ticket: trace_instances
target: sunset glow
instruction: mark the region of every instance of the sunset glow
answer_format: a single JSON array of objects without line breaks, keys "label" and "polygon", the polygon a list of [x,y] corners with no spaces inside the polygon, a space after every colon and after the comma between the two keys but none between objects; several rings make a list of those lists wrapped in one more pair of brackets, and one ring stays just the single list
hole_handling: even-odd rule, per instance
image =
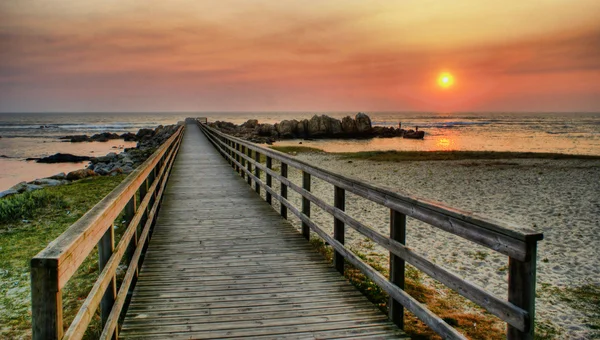
[{"label": "sunset glow", "polygon": [[447,88],[451,87],[454,83],[454,77],[449,73],[446,72],[441,74],[440,75],[438,78],[438,85],[442,87],[443,88]]},{"label": "sunset glow", "polygon": [[[495,2],[471,0],[437,2],[332,0],[327,2],[293,1],[276,2],[264,0],[253,2],[239,0],[162,2],[95,0],[74,3],[66,0],[54,0],[51,6],[36,0],[0,1],[0,111],[77,110],[93,111],[304,110],[339,110],[494,111],[499,110],[600,111],[600,43],[599,0],[516,1]],[[453,74],[437,83],[440,70],[446,67]]]}]

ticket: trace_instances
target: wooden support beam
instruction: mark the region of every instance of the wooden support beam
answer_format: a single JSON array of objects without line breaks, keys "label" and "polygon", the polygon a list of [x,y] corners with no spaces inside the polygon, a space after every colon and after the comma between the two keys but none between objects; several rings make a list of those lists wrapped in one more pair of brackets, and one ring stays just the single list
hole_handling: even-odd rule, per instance
[{"label": "wooden support beam", "polygon": [[[260,153],[257,151],[255,151],[254,156],[255,161],[258,163],[260,163]],[[260,178],[261,171],[259,167],[257,166],[255,166],[255,176],[258,178]],[[260,186],[258,182],[255,182],[255,190],[257,194],[260,194]]]},{"label": "wooden support beam", "polygon": [[[247,169],[251,174],[252,170],[252,165],[250,161],[248,161],[247,164]],[[250,176],[247,176],[247,181],[248,185],[252,186],[252,180]],[[252,150],[248,148],[247,151],[247,155],[250,159],[252,156]]]},{"label": "wooden support beam", "polygon": [[[345,226],[343,222],[339,219],[334,217],[334,239],[338,241],[340,244],[344,244],[345,240]],[[340,210],[345,211],[345,190],[336,186],[334,188],[334,207]],[[335,249],[334,254],[333,262],[335,269],[343,275],[344,273],[344,256]]]},{"label": "wooden support beam", "polygon": [[515,327],[507,324],[507,340],[530,340],[534,339],[534,328],[536,277],[537,241],[527,242],[527,255],[525,261],[520,261],[509,257],[508,298],[509,302],[527,311],[528,315],[525,320],[525,330],[521,331]]},{"label": "wooden support beam", "polygon": [[31,260],[31,278],[32,318],[32,338],[35,340],[57,340],[62,338],[63,334],[62,299],[62,294],[59,285],[58,266],[57,261],[49,259],[37,259],[35,258]]},{"label": "wooden support beam", "polygon": [[[310,200],[306,197],[302,196],[302,213],[308,217],[310,217]],[[303,171],[303,189],[310,192],[311,188],[311,175],[308,173]],[[302,234],[306,240],[310,240],[310,227],[304,222],[302,222]]]},{"label": "wooden support beam", "polygon": [[[406,215],[400,213],[394,210],[390,210],[390,238],[402,244],[405,244],[406,232]],[[405,275],[405,261],[398,256],[390,252],[390,267],[389,271],[390,275],[389,281],[404,291]],[[403,330],[404,328],[404,309],[401,303],[390,297],[388,302],[390,320]]]},{"label": "wooden support beam", "polygon": [[[285,178],[287,178],[288,174],[288,166],[287,164],[282,162],[280,172],[281,170],[281,176]],[[280,193],[281,197],[286,198],[287,198],[287,185],[280,183]],[[282,204],[280,204],[280,212],[281,216],[285,219],[287,219],[287,208]]]},{"label": "wooden support beam", "polygon": [[[272,176],[267,171],[266,176],[266,184],[268,187],[272,187]],[[266,165],[267,169],[272,169],[272,158],[269,156],[267,156],[266,159]],[[272,198],[271,193],[267,191],[266,194],[266,202],[271,205],[272,205]]]},{"label": "wooden support beam", "polygon": [[[102,271],[108,262],[114,250],[114,227],[111,225],[103,236],[98,244],[99,272],[103,272]],[[105,325],[114,304],[117,292],[116,282],[116,278],[114,275],[102,298],[101,303],[101,315],[102,325]]]}]

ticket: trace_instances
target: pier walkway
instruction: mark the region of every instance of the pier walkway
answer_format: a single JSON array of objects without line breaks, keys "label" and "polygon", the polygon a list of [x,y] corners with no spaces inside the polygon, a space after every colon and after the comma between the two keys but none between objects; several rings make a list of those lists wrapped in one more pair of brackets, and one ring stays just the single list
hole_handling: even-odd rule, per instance
[{"label": "pier walkway", "polygon": [[[103,340],[130,339],[163,339],[284,338],[288,339],[363,338],[408,338],[403,331],[405,312],[409,312],[444,339],[466,339],[477,325],[452,325],[404,290],[407,263],[506,323],[507,340],[534,340],[537,246],[543,234],[420,199],[320,168],[283,153],[226,134],[207,125],[206,120],[189,118],[160,147],[104,198],[31,260],[32,336],[34,340],[99,338]],[[433,227],[435,231],[460,237],[476,249],[483,248],[507,256],[507,297],[497,296],[412,249],[406,242],[408,219],[414,219]],[[363,256],[345,245],[346,231],[350,229],[389,252],[389,268],[373,268]],[[388,295],[388,315],[384,314],[342,276],[348,268],[358,272]],[[352,203],[363,202],[389,211],[389,231],[369,226],[378,221],[358,221],[346,207],[346,192],[353,194]],[[320,240],[331,250],[333,266],[310,245],[311,236]],[[310,216],[312,205],[330,215],[333,226],[323,226]],[[313,178],[331,189],[333,198],[311,190]],[[73,284],[81,284],[90,291],[84,300],[74,295]],[[89,268],[97,260],[99,267],[96,281],[91,284]],[[289,215],[299,219],[302,224],[300,233],[287,220]],[[288,200],[288,189],[301,196],[301,200]],[[303,178],[288,175],[289,167]]]},{"label": "pier walkway", "polygon": [[246,337],[259,338],[402,338],[402,334],[393,323],[325,261],[292,226],[258,196],[219,154],[195,124],[188,124],[168,182],[151,240],[119,337],[127,339],[220,338]]}]

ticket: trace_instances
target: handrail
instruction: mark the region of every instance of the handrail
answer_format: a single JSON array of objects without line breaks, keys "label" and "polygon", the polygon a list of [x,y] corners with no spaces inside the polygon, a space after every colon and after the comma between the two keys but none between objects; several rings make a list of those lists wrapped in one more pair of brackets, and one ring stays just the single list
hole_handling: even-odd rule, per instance
[{"label": "handrail", "polygon": [[[405,196],[388,189],[375,186],[310,165],[275,150],[264,148],[248,141],[225,134],[202,123],[197,123],[210,141],[251,186],[253,180],[257,191],[262,187],[267,191],[266,200],[270,203],[272,196],[281,203],[281,215],[286,217],[288,209],[302,221],[304,237],[309,238],[309,229],[315,232],[335,249],[334,266],[343,273],[343,259],[353,264],[390,295],[390,318],[402,327],[403,306],[445,338],[460,339],[464,337],[404,291],[404,265],[405,261],[479,305],[506,322],[508,339],[532,339],[534,330],[536,265],[537,241],[543,239],[543,234],[532,231],[518,231],[505,223],[483,218],[436,203]],[[414,218],[503,254],[509,256],[509,276],[508,301],[500,298],[423,257],[404,246],[406,216]],[[390,281],[359,258],[344,246],[344,225],[349,226],[390,251]],[[344,210],[345,190],[391,209],[391,233],[389,237],[382,234],[351,217]],[[310,192],[311,175],[335,186],[335,205],[330,205]],[[325,232],[310,219],[310,202],[334,217],[335,224],[333,238]],[[303,171],[303,183],[302,188],[286,178],[288,165]],[[287,200],[287,187],[302,195],[302,210],[300,211]],[[273,177],[281,183],[281,193],[277,193],[270,187]],[[280,174],[271,169],[273,159],[280,161],[282,165]],[[266,173],[266,185],[260,178],[260,170]],[[260,162],[260,154],[266,155],[266,166]]]},{"label": "handrail", "polygon": [[[147,242],[173,162],[178,151],[183,136],[184,126],[180,126],[172,136],[166,141],[143,163],[112,191],[62,234],[31,260],[32,312],[32,331],[33,339],[81,339],[95,312],[100,305],[103,328],[102,338],[116,338],[118,333],[117,320],[128,292],[132,290],[133,277],[137,275],[142,251]],[[62,289],[97,244],[100,270],[99,276],[66,333],[63,335],[62,300]],[[128,225],[117,246],[115,248],[113,222],[124,211]],[[116,270],[124,255],[127,257],[128,269],[117,292]]]}]

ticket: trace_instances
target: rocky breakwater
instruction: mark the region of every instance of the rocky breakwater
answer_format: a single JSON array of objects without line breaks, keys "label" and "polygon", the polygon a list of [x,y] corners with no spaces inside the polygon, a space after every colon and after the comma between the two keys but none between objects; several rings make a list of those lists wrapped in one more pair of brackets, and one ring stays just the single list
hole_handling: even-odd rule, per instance
[{"label": "rocky breakwater", "polygon": [[164,142],[177,130],[178,125],[161,126],[154,129],[140,129],[134,138],[138,142],[135,148],[128,148],[119,154],[112,152],[100,157],[92,158],[86,170],[92,170],[98,175],[109,175],[132,172],[136,167],[147,159]]},{"label": "rocky breakwater", "polygon": [[[137,134],[132,134],[138,142],[135,148],[129,148],[118,154],[112,152],[104,156],[89,159],[90,163],[86,168],[73,171],[67,174],[61,173],[55,175],[47,178],[37,179],[30,182],[22,182],[14,186],[7,190],[0,192],[0,198],[18,193],[34,191],[49,186],[53,186],[65,184],[88,177],[124,174],[130,173],[139,165],[155,152],[157,148],[169,138],[177,129],[178,125],[161,126],[154,129],[140,129]],[[45,159],[51,159],[46,163],[53,163],[59,159],[66,161],[81,161],[81,159],[75,160],[71,157],[84,157],[65,154],[58,154],[37,160],[39,162]]]},{"label": "rocky breakwater", "polygon": [[373,126],[370,117],[364,113],[358,113],[354,118],[347,116],[341,120],[325,115],[314,115],[311,119],[297,120],[284,120],[274,124],[261,124],[255,119],[249,120],[240,125],[236,125],[230,122],[218,121],[208,125],[215,128],[223,132],[231,135],[249,140],[256,143],[265,143],[270,144],[277,140],[302,138],[307,139],[334,138],[338,139],[343,138],[379,138],[400,137],[404,135],[405,130],[392,127]]}]

